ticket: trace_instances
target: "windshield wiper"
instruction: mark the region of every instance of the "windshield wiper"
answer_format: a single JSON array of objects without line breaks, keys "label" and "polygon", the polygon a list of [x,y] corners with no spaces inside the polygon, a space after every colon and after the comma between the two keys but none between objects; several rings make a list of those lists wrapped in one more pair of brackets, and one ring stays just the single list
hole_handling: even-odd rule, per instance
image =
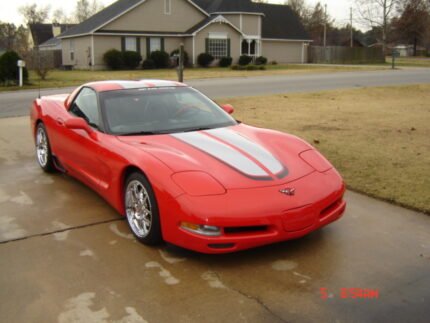
[{"label": "windshield wiper", "polygon": [[188,132],[201,131],[215,129],[212,127],[197,127],[195,128],[191,128],[183,130],[180,131],[182,132]]},{"label": "windshield wiper", "polygon": [[141,136],[148,135],[154,135],[163,134],[163,132],[145,131],[142,131],[138,132],[126,133],[116,134],[119,136],[138,136],[143,135]]}]

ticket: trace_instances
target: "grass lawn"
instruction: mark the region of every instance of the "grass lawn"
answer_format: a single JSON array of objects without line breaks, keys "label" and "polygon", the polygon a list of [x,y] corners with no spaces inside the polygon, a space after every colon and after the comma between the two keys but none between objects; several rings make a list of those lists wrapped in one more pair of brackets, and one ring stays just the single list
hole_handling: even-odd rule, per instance
[{"label": "grass lawn", "polygon": [[[151,79],[159,79],[178,80],[176,69],[166,69],[164,70],[146,70],[124,71],[84,71],[80,70],[70,71],[65,71],[55,70],[49,73],[47,79],[40,82],[41,88],[48,88],[77,86],[91,81],[110,80],[114,79],[119,80],[132,80],[148,78]],[[317,66],[296,64],[284,65],[281,64],[277,65],[267,65],[267,70],[263,71],[234,71],[229,68],[200,68],[186,69],[184,74],[185,80],[211,78],[236,77],[245,77],[269,75],[301,74],[304,73],[322,73],[376,69],[381,69],[381,67],[347,66]],[[30,71],[30,82],[32,85],[23,87],[29,89],[38,87],[39,79],[37,75],[32,71]],[[0,87],[0,91],[7,91],[20,89],[17,87]]]},{"label": "grass lawn", "polygon": [[[395,62],[396,66],[403,67],[429,67],[430,69],[430,57],[398,57]],[[392,63],[392,59],[391,55],[386,57],[386,61],[387,65]]]},{"label": "grass lawn", "polygon": [[303,138],[318,148],[340,171],[351,189],[407,207],[430,213],[430,84],[422,85],[345,90],[321,92],[309,94],[293,94],[230,99],[222,102],[234,104],[236,111],[235,116],[240,120],[252,125],[276,129],[294,134]]}]

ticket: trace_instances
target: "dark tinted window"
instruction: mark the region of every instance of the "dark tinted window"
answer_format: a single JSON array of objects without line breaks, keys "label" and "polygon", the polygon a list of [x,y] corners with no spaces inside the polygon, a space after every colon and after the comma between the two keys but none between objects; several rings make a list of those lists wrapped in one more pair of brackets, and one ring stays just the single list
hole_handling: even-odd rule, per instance
[{"label": "dark tinted window", "polygon": [[97,98],[96,92],[89,88],[83,88],[80,92],[75,100],[72,105],[70,112],[79,117],[83,118],[91,125],[97,127],[99,126],[99,114]]},{"label": "dark tinted window", "polygon": [[100,94],[101,103],[106,117],[107,125],[111,133],[120,135],[144,133],[171,133],[183,131],[189,131],[199,128],[212,128],[228,126],[236,124],[236,121],[216,104],[194,89],[188,88],[150,88],[148,89],[137,89],[106,92]]}]

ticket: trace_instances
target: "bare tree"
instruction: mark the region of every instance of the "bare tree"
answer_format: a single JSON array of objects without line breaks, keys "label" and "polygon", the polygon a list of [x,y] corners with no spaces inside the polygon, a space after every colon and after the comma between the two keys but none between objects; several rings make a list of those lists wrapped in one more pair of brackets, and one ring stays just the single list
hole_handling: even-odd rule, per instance
[{"label": "bare tree", "polygon": [[308,5],[305,0],[289,0],[284,3],[287,5],[301,18],[302,22],[304,22],[308,19],[310,12],[309,6]]},{"label": "bare tree", "polygon": [[4,23],[0,22],[0,46],[5,49],[8,50],[13,50],[15,42],[15,40],[17,29],[15,25],[11,23]]},{"label": "bare tree", "polygon": [[390,20],[395,13],[396,6],[399,0],[356,0],[356,4],[357,10],[360,16],[361,23],[370,28],[374,28],[377,27],[381,28],[382,34],[382,43],[384,54],[386,49],[388,28]]},{"label": "bare tree", "polygon": [[409,43],[412,42],[414,46],[414,56],[417,56],[417,47],[418,43],[423,44],[428,33],[430,22],[430,6],[426,0],[402,0],[398,10],[401,15],[398,19],[395,19],[393,24],[395,29],[398,40],[405,41]]},{"label": "bare tree", "polygon": [[80,23],[86,20],[98,12],[103,9],[103,5],[97,0],[78,0],[76,4],[75,14],[74,15],[76,19],[75,20]]},{"label": "bare tree", "polygon": [[33,3],[33,4],[26,5],[19,8],[19,11],[23,17],[26,25],[31,24],[38,23],[42,23],[46,21],[49,16],[50,12],[50,6],[38,7],[37,3]]},{"label": "bare tree", "polygon": [[52,15],[52,21],[53,23],[64,24],[70,24],[74,22],[74,19],[71,17],[65,14],[64,10],[60,8],[59,8],[55,10]]},{"label": "bare tree", "polygon": [[34,70],[41,80],[45,80],[48,74],[54,67],[54,53],[51,51],[41,51],[37,48],[36,48],[29,52],[26,58],[28,68]]}]

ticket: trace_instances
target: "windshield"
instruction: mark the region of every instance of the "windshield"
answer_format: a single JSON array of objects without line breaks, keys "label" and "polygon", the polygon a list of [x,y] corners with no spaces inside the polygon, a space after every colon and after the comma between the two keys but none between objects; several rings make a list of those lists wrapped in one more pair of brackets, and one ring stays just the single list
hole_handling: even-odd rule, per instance
[{"label": "windshield", "polygon": [[171,88],[150,88],[114,91],[101,93],[100,98],[102,109],[104,113],[105,122],[110,133],[118,135],[146,135],[201,130],[230,126],[236,124],[236,121],[228,114],[212,101],[194,89],[185,87],[173,87]]}]

